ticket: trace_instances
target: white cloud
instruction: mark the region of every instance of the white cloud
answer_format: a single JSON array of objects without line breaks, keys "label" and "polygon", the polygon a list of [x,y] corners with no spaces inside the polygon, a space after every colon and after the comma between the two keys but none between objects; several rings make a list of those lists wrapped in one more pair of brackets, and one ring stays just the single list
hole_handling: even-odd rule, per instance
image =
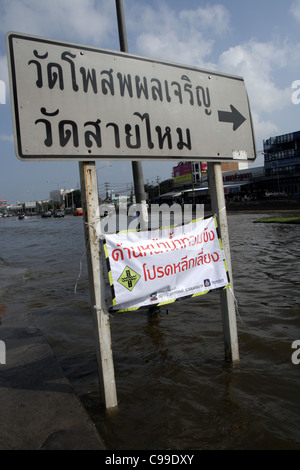
[{"label": "white cloud", "polygon": [[[8,73],[7,61],[6,56],[0,56],[0,82],[1,82],[0,86],[1,90],[0,99],[0,105],[6,103],[7,105],[9,98],[8,94],[9,94]],[[3,85],[3,81],[4,83],[4,88]],[[3,93],[4,91],[4,95],[3,97]]]},{"label": "white cloud", "polygon": [[113,1],[105,0],[100,2],[95,0],[26,0],[2,0],[0,8],[1,22],[0,31],[4,33],[12,30],[37,35],[66,39],[71,33],[72,37],[78,38],[75,42],[88,41],[101,47],[101,43],[105,40],[110,33],[115,22],[115,13]]},{"label": "white cloud", "polygon": [[[256,138],[260,148],[264,139],[281,131],[269,115],[278,112],[290,106],[291,98],[290,80],[285,80],[283,85],[278,82],[279,71],[289,70],[291,62],[295,62],[298,48],[293,45],[275,39],[265,42],[252,39],[248,41],[227,49],[219,57],[215,57],[214,52],[215,41],[220,40],[220,35],[225,35],[230,29],[230,17],[227,9],[221,5],[201,7],[194,10],[181,10],[177,15],[161,1],[156,12],[151,6],[147,6],[141,15],[139,24],[135,18],[131,26],[137,27],[137,43],[138,53],[149,56],[210,69],[214,69],[231,74],[240,75],[244,77],[253,116]],[[298,4],[300,13],[300,0]]]},{"label": "white cloud", "polygon": [[8,79],[8,75],[7,60],[6,56],[0,56],[0,80],[4,81],[7,85]]},{"label": "white cloud", "polygon": [[261,150],[263,145],[263,141],[271,136],[277,135],[280,134],[280,130],[277,125],[273,122],[269,120],[265,120],[254,110],[252,110],[252,117],[255,136],[255,137],[257,144],[257,151]]},{"label": "white cloud", "polygon": [[253,39],[225,50],[219,57],[215,57],[214,52],[215,41],[220,40],[220,34],[225,35],[230,29],[230,16],[228,10],[222,5],[209,5],[191,10],[183,9],[177,14],[163,2],[159,2],[156,10],[151,6],[147,5],[141,13],[138,21],[133,11],[131,12],[130,29],[136,28],[136,46],[140,54],[172,61],[220,71],[243,76],[245,81],[250,101],[251,108],[254,115],[259,139],[278,131],[277,127],[265,116],[285,108],[290,105],[291,100],[290,81],[284,86],[278,84],[278,71],[288,69],[291,62],[291,57],[295,57],[297,48],[286,43],[274,40],[263,42]]},{"label": "white cloud", "polygon": [[204,40],[200,34],[195,34],[194,36],[187,38],[179,37],[176,32],[167,31],[159,36],[151,33],[147,33],[139,35],[138,44],[139,50],[142,55],[153,57],[175,62],[189,65],[191,64],[199,67],[203,67],[207,56],[211,53],[213,45],[213,40]]},{"label": "white cloud", "polygon": [[[100,47],[105,47],[109,38],[112,34],[117,35],[116,16],[114,3],[109,0],[26,0],[0,0],[0,32],[4,34],[10,31],[13,31],[46,37],[65,40],[70,40],[74,42],[94,45]],[[6,85],[6,103],[8,99],[8,73],[6,56],[0,56],[0,80],[4,81]]]},{"label": "white cloud", "polygon": [[185,10],[181,11],[179,17],[180,21],[186,21],[193,30],[209,31],[220,35],[230,30],[230,16],[228,10],[222,5],[218,4],[213,6],[208,5],[205,7],[200,7],[195,10]]},{"label": "white cloud", "polygon": [[300,22],[300,0],[295,0],[292,4],[290,8],[290,11],[296,20],[296,21]]},{"label": "white cloud", "polygon": [[14,140],[13,135],[0,135],[0,141],[13,142]]},{"label": "white cloud", "polygon": [[274,78],[280,68],[286,67],[290,58],[291,48],[287,45],[280,45],[272,42],[264,43],[253,40],[249,42],[233,47],[222,53],[219,60],[219,66],[220,70],[233,74],[240,75],[244,77],[250,99],[250,103],[257,112],[263,112],[270,113],[282,109],[290,104],[290,82],[287,88],[281,88],[276,83]]},{"label": "white cloud", "polygon": [[139,54],[162,59],[195,66],[202,67],[207,64],[208,59],[212,52],[216,36],[225,32],[229,29],[229,14],[225,7],[221,5],[208,6],[192,10],[182,10],[177,14],[169,7],[165,3],[160,1],[155,10],[150,6],[146,6],[141,12],[139,9],[139,18],[136,17],[136,13],[133,9],[129,15],[129,28],[136,31],[136,48]]}]

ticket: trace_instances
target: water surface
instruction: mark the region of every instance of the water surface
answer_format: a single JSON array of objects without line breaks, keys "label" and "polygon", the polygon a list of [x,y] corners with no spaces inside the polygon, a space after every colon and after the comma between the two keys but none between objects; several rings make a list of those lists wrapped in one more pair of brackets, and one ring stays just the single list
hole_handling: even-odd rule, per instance
[{"label": "water surface", "polygon": [[300,265],[299,261],[300,225],[254,224],[253,221],[268,214],[237,213],[228,215],[235,295],[238,305],[237,316],[241,364],[234,367],[224,361],[224,348],[219,293],[212,293],[185,301],[178,301],[161,310],[159,316],[150,316],[147,310],[139,312],[115,313],[110,317],[116,381],[119,406],[114,412],[106,412],[100,404],[92,318],[91,313],[82,218],[70,216],[60,219],[46,219],[30,217],[21,221],[16,218],[0,218],[0,304],[3,322],[6,303],[23,302],[35,322],[47,338],[65,373],[98,429],[108,448],[113,449],[187,450],[206,449],[300,449],[300,365],[294,365],[291,360],[293,340],[300,339]]}]

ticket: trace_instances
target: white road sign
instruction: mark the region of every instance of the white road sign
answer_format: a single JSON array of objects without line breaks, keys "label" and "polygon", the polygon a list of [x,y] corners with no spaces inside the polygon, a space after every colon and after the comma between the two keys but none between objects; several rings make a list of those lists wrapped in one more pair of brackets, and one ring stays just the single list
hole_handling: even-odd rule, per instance
[{"label": "white road sign", "polygon": [[6,37],[9,66],[16,153],[21,160],[99,160],[103,159],[130,160],[203,160],[207,161],[254,160],[256,156],[253,130],[247,94],[243,78],[172,63],[132,55],[16,33],[8,33]]}]

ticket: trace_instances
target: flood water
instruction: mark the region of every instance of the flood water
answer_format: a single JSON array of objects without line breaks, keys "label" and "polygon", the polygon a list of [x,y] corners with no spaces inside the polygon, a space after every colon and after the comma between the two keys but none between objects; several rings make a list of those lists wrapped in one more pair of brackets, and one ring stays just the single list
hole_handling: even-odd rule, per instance
[{"label": "flood water", "polygon": [[224,346],[219,297],[219,293],[212,293],[192,299],[175,302],[155,316],[150,316],[147,311],[115,313],[111,316],[111,330],[116,382],[119,407],[113,412],[105,412],[100,403],[93,326],[91,314],[82,217],[67,216],[63,219],[44,219],[33,216],[23,220],[15,218],[0,218],[0,307],[5,313],[5,305],[21,302],[45,336],[73,387],[98,429],[108,449],[119,450],[274,449],[300,449],[300,365],[292,363],[292,342],[300,338],[300,225],[266,224],[254,224],[255,220],[269,214],[237,213],[228,215],[234,286],[238,307],[237,319],[240,355],[240,365],[233,367],[224,361]]}]

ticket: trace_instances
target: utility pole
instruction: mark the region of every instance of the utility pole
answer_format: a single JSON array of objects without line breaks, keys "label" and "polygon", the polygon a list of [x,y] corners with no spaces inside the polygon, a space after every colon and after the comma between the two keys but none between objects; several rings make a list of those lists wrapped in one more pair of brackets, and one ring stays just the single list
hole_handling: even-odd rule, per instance
[{"label": "utility pole", "polygon": [[158,186],[158,196],[160,196],[160,178],[158,175],[156,179]]},{"label": "utility pole", "polygon": [[[136,199],[136,203],[140,205],[141,211],[140,216],[141,230],[148,230],[148,216],[146,204],[146,198],[144,186],[142,164],[140,161],[132,161],[132,168],[134,184],[135,195]],[[119,36],[120,48],[121,52],[128,52],[128,47],[124,15],[123,0],[116,0],[116,7],[118,24]]]},{"label": "utility pole", "polygon": [[108,199],[109,195],[110,184],[109,182],[105,182],[106,199]]}]

